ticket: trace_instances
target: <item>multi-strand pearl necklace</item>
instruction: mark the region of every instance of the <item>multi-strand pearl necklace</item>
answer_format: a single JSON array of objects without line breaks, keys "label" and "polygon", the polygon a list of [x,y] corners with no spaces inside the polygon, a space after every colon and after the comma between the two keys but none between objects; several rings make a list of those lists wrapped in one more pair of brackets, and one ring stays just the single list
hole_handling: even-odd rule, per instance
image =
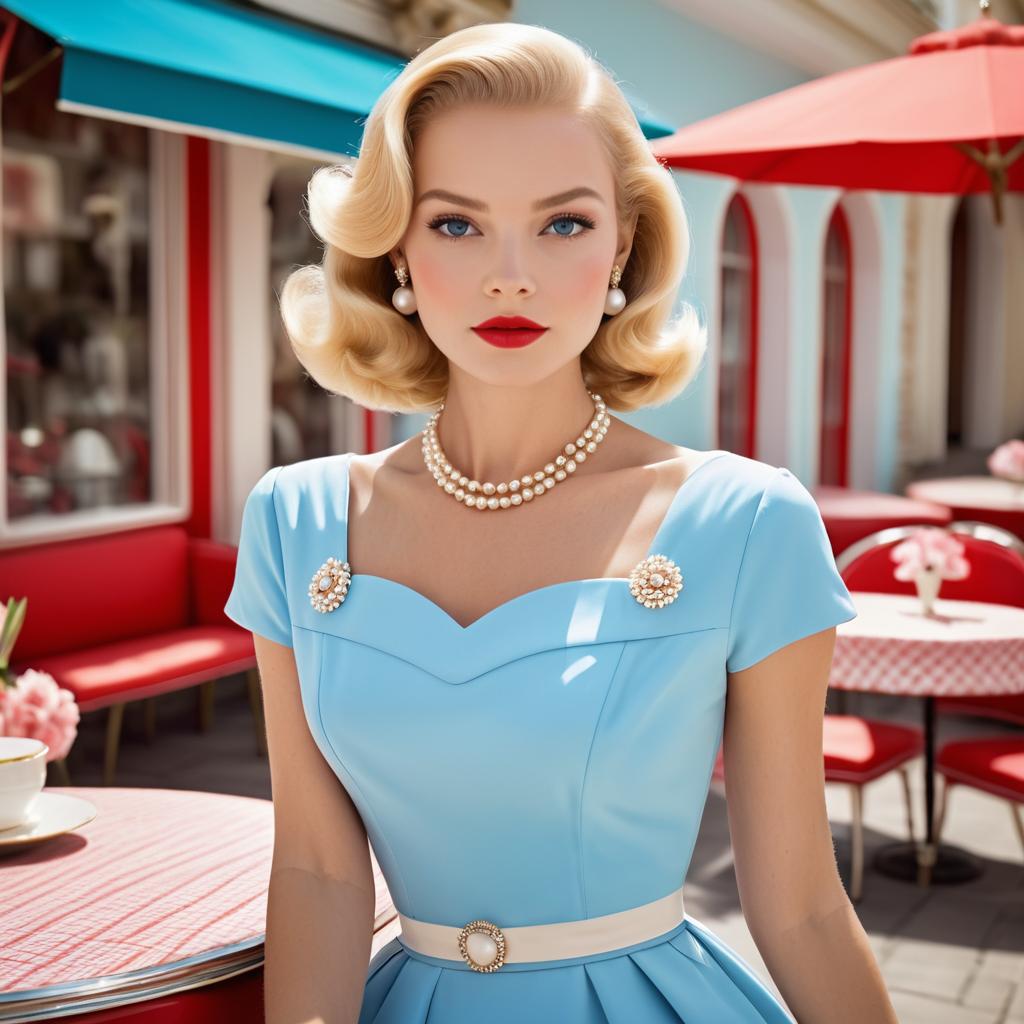
[{"label": "multi-strand pearl necklace", "polygon": [[444,404],[433,414],[423,432],[422,450],[425,463],[438,485],[455,499],[469,507],[485,510],[505,509],[519,505],[543,494],[574,473],[578,465],[594,452],[607,433],[611,420],[601,396],[587,390],[595,404],[593,418],[579,437],[565,445],[561,453],[540,470],[513,480],[499,483],[481,482],[469,478],[452,466],[445,456],[438,439],[437,422],[444,408]]}]

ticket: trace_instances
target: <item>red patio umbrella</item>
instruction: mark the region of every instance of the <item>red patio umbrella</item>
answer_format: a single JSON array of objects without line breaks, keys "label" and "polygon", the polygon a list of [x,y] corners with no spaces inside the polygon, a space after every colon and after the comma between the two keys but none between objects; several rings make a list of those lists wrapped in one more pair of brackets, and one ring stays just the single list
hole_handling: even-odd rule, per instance
[{"label": "red patio umbrella", "polygon": [[992,192],[997,223],[1002,223],[1002,194],[1024,187],[1024,96],[1024,26],[1006,25],[988,14],[988,0],[981,0],[982,15],[967,27],[920,36],[909,45],[908,55],[850,69],[797,86],[693,124],[651,143],[652,152],[667,166],[722,173],[748,181],[845,187],[849,189],[958,194]]}]

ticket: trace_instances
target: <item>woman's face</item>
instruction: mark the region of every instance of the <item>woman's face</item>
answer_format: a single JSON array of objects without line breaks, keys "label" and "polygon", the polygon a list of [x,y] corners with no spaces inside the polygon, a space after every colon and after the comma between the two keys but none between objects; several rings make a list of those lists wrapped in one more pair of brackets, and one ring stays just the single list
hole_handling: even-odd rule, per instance
[{"label": "woman's face", "polygon": [[[424,329],[451,363],[484,383],[527,386],[578,358],[600,326],[613,266],[624,267],[632,239],[619,236],[612,172],[598,138],[591,129],[564,112],[533,108],[497,108],[474,105],[447,112],[428,123],[416,141],[413,166],[415,188],[411,221],[400,244]],[[473,328],[496,316],[529,318],[547,329],[526,346],[502,347],[485,341]]]}]

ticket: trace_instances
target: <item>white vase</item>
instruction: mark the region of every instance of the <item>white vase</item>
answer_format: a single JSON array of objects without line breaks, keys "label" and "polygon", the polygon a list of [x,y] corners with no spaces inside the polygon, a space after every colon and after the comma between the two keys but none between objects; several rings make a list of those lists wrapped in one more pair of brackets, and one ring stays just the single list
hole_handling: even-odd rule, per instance
[{"label": "white vase", "polygon": [[939,569],[934,567],[921,568],[915,573],[914,581],[924,614],[931,615],[941,585],[942,579]]}]

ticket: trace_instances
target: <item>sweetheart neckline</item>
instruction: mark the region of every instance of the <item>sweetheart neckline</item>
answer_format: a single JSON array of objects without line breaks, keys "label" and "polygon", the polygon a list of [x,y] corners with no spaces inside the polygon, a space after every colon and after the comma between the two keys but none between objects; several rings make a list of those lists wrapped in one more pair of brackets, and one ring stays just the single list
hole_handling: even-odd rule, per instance
[{"label": "sweetheart neckline", "polygon": [[[599,584],[629,584],[629,578],[621,576],[595,577],[558,581],[522,592],[499,603],[466,625],[461,624],[443,607],[420,591],[402,582],[370,573],[359,572],[352,569],[350,587],[360,578],[373,581],[374,585],[393,588],[430,607],[450,623],[461,637],[467,635],[487,620],[508,608],[536,595],[569,587]],[[689,484],[707,465],[716,462],[729,453],[727,450],[712,449],[713,454],[691,471],[677,489],[661,519],[642,561],[657,553],[663,537],[683,506],[681,499]],[[351,452],[343,455],[343,473],[341,503],[345,517],[342,535],[343,551],[341,561],[348,561],[348,528],[350,508],[350,463],[353,456]]]}]

